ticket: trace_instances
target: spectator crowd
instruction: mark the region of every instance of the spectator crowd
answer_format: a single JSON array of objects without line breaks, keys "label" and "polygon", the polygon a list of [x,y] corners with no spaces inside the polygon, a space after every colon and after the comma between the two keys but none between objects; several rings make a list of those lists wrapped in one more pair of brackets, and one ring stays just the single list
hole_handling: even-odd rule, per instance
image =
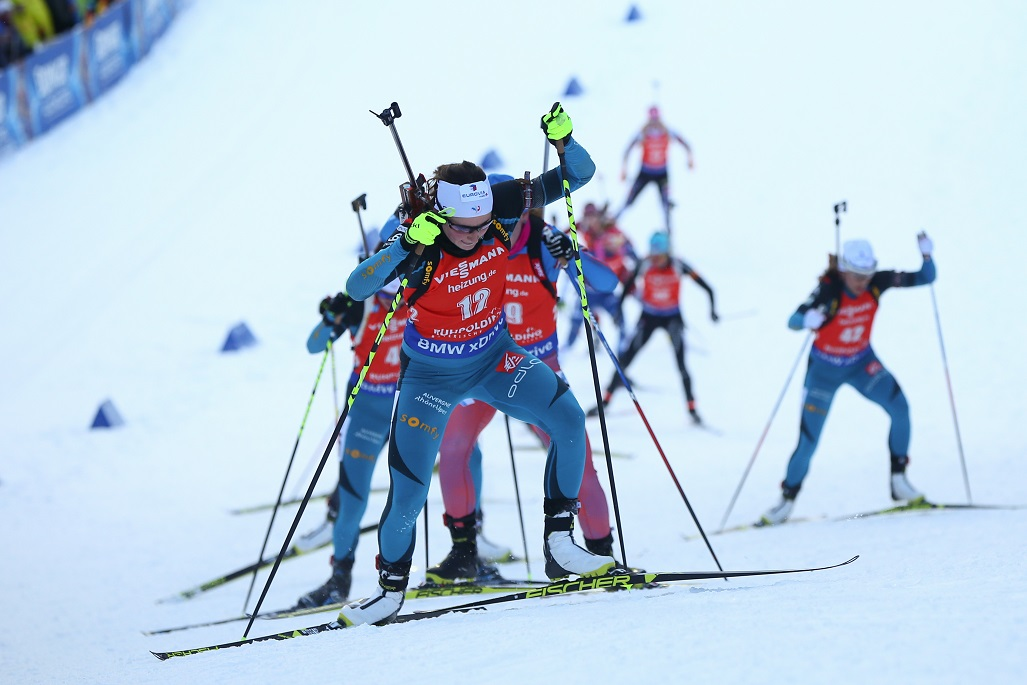
[{"label": "spectator crowd", "polygon": [[68,31],[80,23],[88,24],[111,4],[111,0],[0,0],[0,70],[19,61],[41,47],[58,35]]}]

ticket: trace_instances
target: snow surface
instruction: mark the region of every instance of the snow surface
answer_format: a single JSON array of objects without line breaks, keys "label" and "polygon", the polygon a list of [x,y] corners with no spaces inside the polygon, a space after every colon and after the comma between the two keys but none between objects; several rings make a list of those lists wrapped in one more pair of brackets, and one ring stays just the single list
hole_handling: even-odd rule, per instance
[{"label": "snow surface", "polygon": [[[974,502],[1027,504],[1023,323],[1009,278],[1022,272],[1027,98],[1027,9],[1019,2],[640,2],[644,21],[625,24],[628,3],[363,3],[191,2],[156,49],[107,97],[0,164],[0,598],[0,680],[6,683],[535,682],[917,683],[1022,682],[1026,625],[1025,511],[942,512],[803,524],[710,537],[725,569],[786,568],[861,559],[838,571],[680,585],[647,592],[578,596],[380,629],[370,627],[159,662],[148,653],[237,640],[242,623],[151,637],[140,632],[241,613],[247,582],[238,581],[177,605],[154,601],[255,561],[269,516],[229,514],[231,508],[275,500],[320,361],[303,348],[321,297],[342,287],[359,239],[351,199],[367,192],[366,226],[378,226],[394,206],[404,173],[389,132],[367,112],[400,102],[399,132],[416,172],[497,149],[511,174],[541,171],[539,117],[577,76],[586,93],[564,101],[601,172],[573,201],[623,202],[620,156],[653,101],[695,148],[696,170],[688,174],[680,147],[672,150],[675,248],[715,286],[723,322],[713,325],[702,290],[686,285],[691,368],[702,414],[722,435],[690,428],[666,340],[654,340],[632,369],[643,409],[707,532],[717,529],[805,339],[784,326],[835,246],[833,203],[846,199],[842,236],[870,238],[884,267],[917,269],[916,232],[925,228],[937,243],[937,298]],[[909,395],[913,422],[911,480],[937,502],[965,502],[966,496],[930,288],[887,293],[877,322],[875,348]],[[691,519],[630,400],[621,393],[610,409],[609,430],[629,564],[660,570],[709,570],[715,566]],[[835,517],[888,506],[887,418],[849,389],[840,392],[794,515]],[[773,502],[796,436],[802,364],[792,381],[729,519],[729,525],[752,521]],[[487,537],[520,547],[504,424],[496,421],[485,433]],[[541,577],[541,453],[522,425],[513,431],[534,576]],[[303,492],[333,412],[328,379],[319,388],[285,494]],[[327,551],[283,564],[263,608],[283,608],[328,577]],[[624,216],[624,228],[642,245],[660,217],[650,188]],[[584,407],[594,403],[584,340],[562,358]],[[354,594],[372,590],[375,541],[366,535],[358,551]],[[238,354],[217,353],[226,332],[245,320],[261,344]],[[110,397],[128,422],[116,431],[88,431],[96,406]],[[437,487],[429,498],[433,562],[447,551]],[[255,624],[257,636],[331,619],[321,616]],[[280,545],[295,509],[278,516],[271,547]],[[300,524],[307,531],[324,516],[318,501]],[[375,494],[365,522],[375,521],[385,496]],[[333,463],[317,490],[331,487]],[[611,365],[600,350],[603,383]]]}]

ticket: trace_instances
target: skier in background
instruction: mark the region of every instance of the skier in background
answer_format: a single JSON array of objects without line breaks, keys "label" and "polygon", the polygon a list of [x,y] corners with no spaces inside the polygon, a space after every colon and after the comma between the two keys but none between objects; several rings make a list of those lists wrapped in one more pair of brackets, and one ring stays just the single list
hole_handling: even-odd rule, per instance
[{"label": "skier in background", "polygon": [[[622,287],[629,281],[638,259],[630,240],[607,214],[605,207],[600,209],[593,203],[587,203],[578,227],[589,254],[613,271]],[[618,331],[618,350],[623,349],[626,333],[620,290],[613,289],[608,292],[598,292],[586,281],[586,292],[590,308],[595,315],[600,309],[609,313]],[[573,346],[580,332],[584,317],[581,307],[576,305],[581,297],[573,289],[571,299],[575,305],[570,308],[569,327],[565,342],[565,349]]]},{"label": "skier in background", "polygon": [[[333,555],[331,559],[332,574],[324,584],[299,598],[296,607],[307,608],[342,603],[349,597],[353,565],[360,532],[360,524],[367,507],[374,467],[379,454],[388,440],[394,399],[400,372],[400,348],[409,311],[404,305],[393,317],[348,414],[343,431],[339,437],[341,445],[338,486],[330,501],[328,518],[332,522]],[[320,311],[333,341],[349,331],[353,340],[354,366],[347,389],[348,396],[390,308],[400,283],[394,280],[383,287],[368,302],[358,301],[341,292],[333,298],[327,297],[321,302]]]},{"label": "skier in background", "polygon": [[[691,379],[685,364],[684,322],[680,302],[680,289],[682,276],[688,276],[708,293],[710,301],[710,316],[713,322],[720,320],[716,310],[713,290],[705,280],[685,262],[670,255],[669,239],[666,232],[657,231],[650,238],[650,254],[638,264],[624,292],[624,297],[639,289],[638,295],[642,305],[642,312],[633,334],[619,358],[620,370],[625,373],[631,362],[657,329],[665,329],[670,336],[678,369],[683,385],[688,413],[695,424],[701,423],[692,389]],[[616,372],[607,386],[603,400],[603,407],[607,406],[612,398],[614,391],[622,385],[621,376]],[[598,407],[589,412],[590,416],[598,414]],[[635,288],[639,281],[641,288]]]},{"label": "skier in background", "polygon": [[662,207],[664,211],[665,222],[664,229],[670,230],[670,210],[672,206],[669,195],[668,178],[668,150],[672,141],[677,141],[686,150],[688,170],[694,169],[694,160],[691,147],[681,135],[667,128],[661,119],[658,107],[652,106],[649,110],[649,118],[638,134],[634,137],[625,151],[622,163],[621,180],[625,181],[627,177],[627,163],[632,151],[636,146],[641,147],[642,152],[640,169],[630,189],[624,205],[613,218],[617,220],[624,211],[633,204],[640,192],[650,183],[655,183],[660,193]]},{"label": "skier in background", "polygon": [[870,243],[865,240],[846,241],[837,262],[832,258],[817,287],[789,318],[788,325],[792,330],[808,329],[816,332],[805,379],[799,441],[789,461],[780,500],[761,517],[763,525],[779,524],[787,520],[808,470],[834,396],[840,385],[847,384],[885,410],[891,419],[888,441],[891,465],[890,487],[892,500],[913,503],[923,500],[923,495],[911,485],[906,475],[910,437],[909,403],[896,380],[882,364],[870,344],[871,332],[881,295],[891,287],[912,287],[930,284],[936,279],[936,268],[932,258],[933,242],[922,232],[916,237],[924,261],[918,272],[877,271],[877,262]]}]

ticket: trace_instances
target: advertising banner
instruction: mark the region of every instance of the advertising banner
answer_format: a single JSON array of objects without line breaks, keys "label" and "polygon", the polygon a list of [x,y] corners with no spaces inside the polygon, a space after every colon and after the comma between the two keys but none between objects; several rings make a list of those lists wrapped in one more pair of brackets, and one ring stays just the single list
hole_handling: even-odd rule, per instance
[{"label": "advertising banner", "polygon": [[133,57],[130,35],[129,9],[127,3],[122,2],[111,6],[99,16],[85,34],[87,59],[87,80],[90,98],[95,100],[118,81],[131,69]]},{"label": "advertising banner", "polygon": [[154,43],[166,30],[174,18],[176,11],[176,0],[131,0],[132,36],[134,50],[137,61],[147,54]]},{"label": "advertising banner", "polygon": [[0,157],[20,147],[26,140],[25,132],[18,111],[18,96],[20,84],[20,76],[17,69],[13,67],[5,70],[0,70]]},{"label": "advertising banner", "polygon": [[82,31],[76,28],[25,59],[23,70],[25,89],[27,95],[31,136],[37,136],[47,131],[85,105],[86,99],[82,76]]}]

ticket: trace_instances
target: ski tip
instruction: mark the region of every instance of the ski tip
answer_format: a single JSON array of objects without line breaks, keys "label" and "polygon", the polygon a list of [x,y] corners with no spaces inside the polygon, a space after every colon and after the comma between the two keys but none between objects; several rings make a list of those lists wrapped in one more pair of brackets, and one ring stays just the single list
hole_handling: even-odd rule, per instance
[{"label": "ski tip", "polygon": [[159,660],[164,661],[166,660],[171,656],[167,653],[150,651],[151,654]]}]

